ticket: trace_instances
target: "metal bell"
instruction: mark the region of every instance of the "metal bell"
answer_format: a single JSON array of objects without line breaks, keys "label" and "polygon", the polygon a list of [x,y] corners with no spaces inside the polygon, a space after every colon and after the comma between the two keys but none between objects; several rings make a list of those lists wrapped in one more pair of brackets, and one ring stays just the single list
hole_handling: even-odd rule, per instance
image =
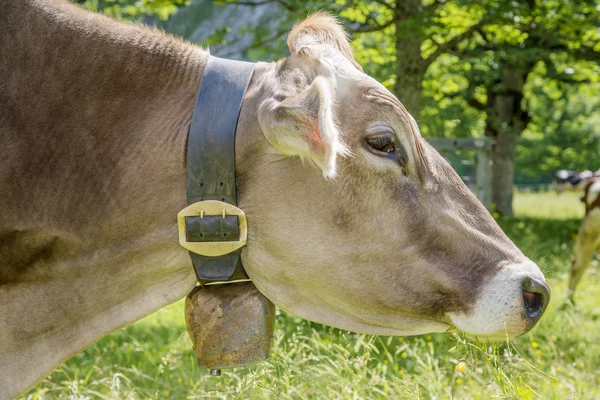
[{"label": "metal bell", "polygon": [[275,320],[275,306],[267,298],[263,296],[251,282],[198,286],[188,294],[185,303],[185,318],[188,332],[193,344],[199,365],[211,369],[211,374],[219,376],[221,368],[231,368],[245,366],[260,362],[268,358],[270,352]]}]

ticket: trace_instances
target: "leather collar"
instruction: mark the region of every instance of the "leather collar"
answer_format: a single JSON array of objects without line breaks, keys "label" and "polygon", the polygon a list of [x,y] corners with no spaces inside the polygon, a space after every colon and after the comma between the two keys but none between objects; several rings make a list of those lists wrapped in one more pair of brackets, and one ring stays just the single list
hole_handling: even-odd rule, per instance
[{"label": "leather collar", "polygon": [[188,137],[186,166],[187,174],[187,202],[189,206],[178,214],[181,245],[190,250],[190,254],[198,280],[202,283],[248,279],[241,263],[241,248],[245,243],[247,232],[247,225],[243,211],[237,209],[235,162],[235,138],[238,120],[245,92],[251,79],[254,67],[252,63],[223,59],[211,56],[206,64],[199,89]]}]

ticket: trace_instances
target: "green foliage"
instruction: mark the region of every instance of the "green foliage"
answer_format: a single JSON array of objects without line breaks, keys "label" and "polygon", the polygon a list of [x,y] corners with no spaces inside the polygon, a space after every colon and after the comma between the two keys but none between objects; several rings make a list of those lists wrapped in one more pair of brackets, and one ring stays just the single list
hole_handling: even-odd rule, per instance
[{"label": "green foliage", "polygon": [[543,72],[544,66],[540,65],[537,72],[532,76],[526,89],[529,105],[533,118],[522,138],[517,149],[517,172],[520,181],[539,181],[541,176],[547,181],[551,179],[553,172],[562,169],[581,171],[586,169],[595,170],[600,168],[600,99],[597,95],[600,91],[600,82],[586,85],[565,85],[558,81],[546,78]]},{"label": "green foliage", "polygon": [[75,2],[81,4],[85,7],[95,11],[101,11],[108,15],[118,18],[139,19],[145,16],[155,17],[161,20],[167,20],[169,16],[176,12],[179,7],[189,4],[189,0],[75,0]]},{"label": "green foliage", "polygon": [[600,276],[597,262],[591,267],[578,292],[578,307],[563,310],[571,249],[583,210],[577,194],[531,193],[518,192],[515,203],[516,217],[499,219],[499,223],[525,254],[537,262],[548,276],[553,294],[549,310],[533,331],[507,343],[491,345],[468,340],[457,334],[437,334],[412,337],[379,337],[350,333],[306,321],[282,312],[278,312],[276,333],[270,360],[255,366],[225,371],[220,379],[213,377],[197,366],[184,323],[182,301],[174,304],[126,328],[113,333],[62,365],[24,397],[32,400],[65,398],[148,399],[218,398],[223,399],[326,399],[424,399],[437,398],[478,399],[501,398],[511,399],[568,398],[592,399],[600,397],[600,345],[597,334],[600,327]]},{"label": "green foliage", "polygon": [[488,76],[493,74],[493,60],[489,57],[482,57],[478,63],[462,62],[457,56],[445,55],[438,58],[430,67],[423,83],[423,102],[421,130],[425,136],[454,137],[473,137],[482,136],[485,125],[485,113],[469,106],[468,97],[472,95],[477,101],[486,102],[486,91],[479,83],[483,84]]},{"label": "green foliage", "polygon": [[[598,168],[600,163],[597,124],[600,113],[597,96],[598,85],[593,83],[600,81],[599,52],[600,35],[596,25],[600,15],[600,1],[567,2],[563,1],[535,1],[519,2],[488,2],[484,16],[490,21],[470,37],[449,51],[450,55],[439,57],[428,70],[423,86],[422,130],[426,135],[443,136],[481,136],[486,121],[502,129],[511,129],[511,120],[494,121],[486,111],[495,104],[487,102],[490,91],[502,97],[502,92],[513,90],[499,84],[507,65],[523,70],[527,81],[521,108],[531,121],[520,140],[517,151],[517,182],[549,182],[554,171],[564,168],[577,170]],[[515,133],[521,133],[517,124]]]}]

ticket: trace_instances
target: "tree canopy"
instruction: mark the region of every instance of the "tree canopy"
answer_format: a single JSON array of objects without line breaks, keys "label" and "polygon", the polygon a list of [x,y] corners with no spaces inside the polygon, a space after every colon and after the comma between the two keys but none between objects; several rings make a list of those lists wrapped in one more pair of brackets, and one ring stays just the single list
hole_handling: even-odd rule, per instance
[{"label": "tree canopy", "polygon": [[189,0],[73,0],[85,7],[95,11],[101,11],[106,14],[117,18],[140,19],[145,16],[154,17],[163,20],[167,20],[169,16],[175,13],[179,7],[189,4]]}]

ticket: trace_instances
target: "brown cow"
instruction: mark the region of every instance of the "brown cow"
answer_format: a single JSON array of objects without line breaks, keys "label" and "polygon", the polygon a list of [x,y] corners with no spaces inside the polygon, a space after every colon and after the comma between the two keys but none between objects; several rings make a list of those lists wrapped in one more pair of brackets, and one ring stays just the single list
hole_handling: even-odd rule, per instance
[{"label": "brown cow", "polygon": [[[185,154],[188,131],[202,72],[209,52],[153,29],[125,24],[81,9],[63,0],[4,1],[0,10],[0,214],[0,398],[4,399],[25,391],[62,362],[110,332],[131,323],[184,296],[194,287],[195,279],[188,253],[178,245],[176,215],[186,204]],[[240,115],[236,144],[239,204],[249,219],[248,245],[242,252],[243,265],[258,288],[279,307],[306,318],[353,331],[392,335],[423,334],[455,327],[474,336],[496,339],[525,333],[538,321],[551,296],[539,268],[516,248],[443,158],[422,139],[416,124],[399,101],[380,84],[363,73],[354,59],[342,28],[328,15],[316,14],[294,27],[288,38],[291,55],[277,62],[257,64]]]},{"label": "brown cow", "polygon": [[568,295],[572,302],[574,299],[574,292],[586,269],[588,267],[595,252],[600,253],[600,177],[595,177],[590,180],[585,187],[582,200],[585,204],[586,213],[579,230],[575,245],[575,249],[572,264]]}]

